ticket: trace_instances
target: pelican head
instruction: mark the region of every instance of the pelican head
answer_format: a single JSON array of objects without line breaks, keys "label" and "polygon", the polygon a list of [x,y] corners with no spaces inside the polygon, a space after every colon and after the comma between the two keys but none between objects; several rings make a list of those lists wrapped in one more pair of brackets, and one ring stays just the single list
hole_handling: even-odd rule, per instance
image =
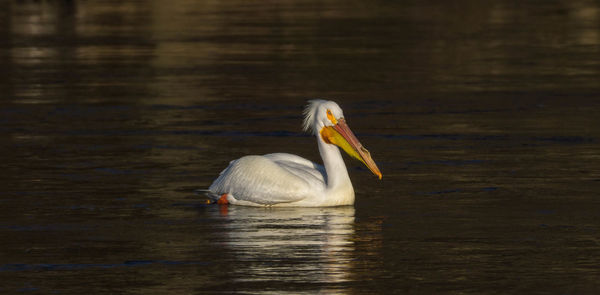
[{"label": "pelican head", "polygon": [[310,100],[304,111],[304,130],[318,136],[327,144],[333,144],[343,149],[350,156],[360,161],[368,167],[370,171],[381,179],[382,175],[367,149],[363,147],[346,123],[342,110],[336,102],[316,99],[318,100]]}]

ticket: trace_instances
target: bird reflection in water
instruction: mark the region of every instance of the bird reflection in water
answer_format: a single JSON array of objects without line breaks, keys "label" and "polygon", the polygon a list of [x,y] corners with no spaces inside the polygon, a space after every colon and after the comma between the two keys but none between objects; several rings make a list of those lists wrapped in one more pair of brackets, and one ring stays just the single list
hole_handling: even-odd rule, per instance
[{"label": "bird reflection in water", "polygon": [[312,282],[318,284],[333,284],[348,281],[354,250],[354,229],[355,209],[351,206],[319,208],[258,208],[238,206],[229,206],[226,212],[227,221],[223,223],[223,249],[232,254],[232,258],[239,267],[234,267],[231,280],[238,283],[251,282]]}]

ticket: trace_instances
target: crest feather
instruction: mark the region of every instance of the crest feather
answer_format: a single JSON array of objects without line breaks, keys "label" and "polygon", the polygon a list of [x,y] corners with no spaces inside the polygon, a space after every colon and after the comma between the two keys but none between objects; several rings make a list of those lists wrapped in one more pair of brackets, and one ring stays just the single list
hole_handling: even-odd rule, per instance
[{"label": "crest feather", "polygon": [[317,110],[320,105],[326,102],[327,101],[319,99],[315,99],[313,100],[309,100],[303,112],[304,117],[303,126],[303,130],[306,132],[311,132],[315,134],[319,131],[318,130],[314,130],[314,126]]}]

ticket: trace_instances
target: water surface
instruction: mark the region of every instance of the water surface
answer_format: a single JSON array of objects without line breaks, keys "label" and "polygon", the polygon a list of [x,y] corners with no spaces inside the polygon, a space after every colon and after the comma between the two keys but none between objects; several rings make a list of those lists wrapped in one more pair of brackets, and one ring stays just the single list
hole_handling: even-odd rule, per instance
[{"label": "water surface", "polygon": [[[173,1],[14,1],[1,4],[0,15],[0,183],[0,293],[82,294],[87,293],[149,294],[181,293],[296,294],[450,293],[591,294],[600,292],[600,152],[600,5],[593,1],[514,2],[498,1],[372,1],[281,1],[272,3]],[[370,151],[384,174],[381,182],[357,161],[346,161],[357,194],[354,207],[277,209],[209,206],[195,190],[208,187],[229,161],[247,154],[290,152],[320,162],[314,138],[301,132],[301,112],[307,98],[333,98],[342,106],[350,126]]]}]

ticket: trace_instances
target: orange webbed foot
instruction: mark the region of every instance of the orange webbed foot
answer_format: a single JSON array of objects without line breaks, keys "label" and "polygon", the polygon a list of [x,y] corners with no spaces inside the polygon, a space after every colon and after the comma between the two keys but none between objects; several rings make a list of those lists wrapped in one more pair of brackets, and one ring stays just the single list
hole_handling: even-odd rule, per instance
[{"label": "orange webbed foot", "polygon": [[225,193],[226,194],[222,194],[220,198],[217,200],[217,204],[222,205],[226,205],[230,203],[227,200],[227,194]]}]

